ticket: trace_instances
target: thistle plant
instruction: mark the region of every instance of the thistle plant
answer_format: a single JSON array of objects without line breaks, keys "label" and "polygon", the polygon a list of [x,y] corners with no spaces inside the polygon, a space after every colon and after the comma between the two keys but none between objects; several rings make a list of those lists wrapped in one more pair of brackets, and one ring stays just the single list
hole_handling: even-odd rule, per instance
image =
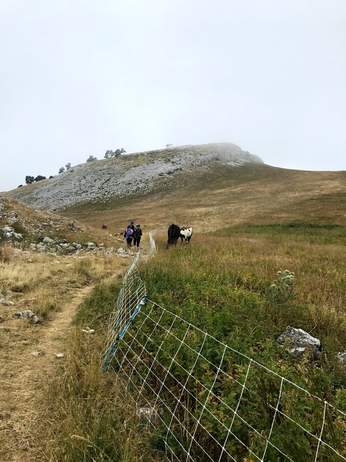
[{"label": "thistle plant", "polygon": [[278,271],[277,275],[277,279],[270,285],[269,290],[269,297],[272,303],[284,303],[294,296],[294,289],[296,278],[295,273],[288,270]]}]

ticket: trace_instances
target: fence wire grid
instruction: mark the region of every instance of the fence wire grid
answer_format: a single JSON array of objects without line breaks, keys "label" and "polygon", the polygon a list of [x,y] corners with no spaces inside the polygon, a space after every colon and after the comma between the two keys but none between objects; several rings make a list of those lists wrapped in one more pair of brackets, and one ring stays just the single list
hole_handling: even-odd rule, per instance
[{"label": "fence wire grid", "polygon": [[[138,411],[153,426],[158,448],[165,451],[167,460],[193,462],[215,461],[251,462],[255,461],[328,462],[346,461],[346,413],[244,354],[230,347],[173,312],[149,299],[145,284],[140,275],[139,266],[141,256],[137,254],[124,277],[114,313],[110,322],[109,335],[103,361],[103,368],[121,374],[136,402]],[[150,254],[154,253],[156,249],[154,238],[150,235]]]}]

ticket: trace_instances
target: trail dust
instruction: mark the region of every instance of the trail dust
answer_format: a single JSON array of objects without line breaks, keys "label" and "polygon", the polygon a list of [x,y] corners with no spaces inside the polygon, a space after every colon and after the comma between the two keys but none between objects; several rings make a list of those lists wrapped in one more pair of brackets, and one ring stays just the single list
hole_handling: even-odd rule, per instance
[{"label": "trail dust", "polygon": [[4,338],[8,335],[6,346],[0,344],[0,354],[4,350],[6,356],[1,376],[0,413],[0,461],[13,462],[31,462],[39,460],[39,443],[35,437],[35,424],[41,420],[46,420],[50,416],[40,415],[39,399],[41,395],[40,384],[48,379],[59,361],[65,361],[64,357],[57,358],[64,353],[64,341],[68,332],[71,328],[71,322],[80,304],[92,290],[93,285],[75,290],[71,295],[70,302],[62,306],[61,311],[57,312],[54,319],[45,326],[28,329],[9,326],[0,330],[0,338]]}]

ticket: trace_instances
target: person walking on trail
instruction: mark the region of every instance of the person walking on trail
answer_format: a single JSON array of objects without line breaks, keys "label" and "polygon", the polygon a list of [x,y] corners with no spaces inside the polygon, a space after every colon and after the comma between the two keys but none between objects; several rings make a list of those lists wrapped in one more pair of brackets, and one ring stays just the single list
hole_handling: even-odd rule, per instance
[{"label": "person walking on trail", "polygon": [[138,251],[140,247],[140,243],[142,235],[142,230],[140,224],[137,224],[135,230],[134,229],[133,240],[134,245]]},{"label": "person walking on trail", "polygon": [[127,247],[130,248],[132,245],[134,231],[130,224],[126,229],[124,233],[124,237],[127,243]]}]

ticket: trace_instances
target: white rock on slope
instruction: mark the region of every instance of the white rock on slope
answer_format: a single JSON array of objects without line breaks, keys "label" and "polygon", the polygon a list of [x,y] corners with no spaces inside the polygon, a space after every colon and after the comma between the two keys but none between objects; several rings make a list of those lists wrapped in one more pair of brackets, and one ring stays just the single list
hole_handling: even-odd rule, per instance
[{"label": "white rock on slope", "polygon": [[277,342],[282,345],[286,346],[287,350],[292,356],[299,357],[303,355],[306,351],[310,351],[316,360],[320,355],[321,349],[321,344],[320,340],[312,336],[307,332],[302,329],[292,327],[288,327],[285,332],[278,337]]},{"label": "white rock on slope", "polygon": [[23,239],[23,238],[22,234],[18,233],[16,233],[12,227],[6,225],[6,226],[1,229],[0,230],[0,235],[5,239],[10,240],[14,239],[19,241]]}]

